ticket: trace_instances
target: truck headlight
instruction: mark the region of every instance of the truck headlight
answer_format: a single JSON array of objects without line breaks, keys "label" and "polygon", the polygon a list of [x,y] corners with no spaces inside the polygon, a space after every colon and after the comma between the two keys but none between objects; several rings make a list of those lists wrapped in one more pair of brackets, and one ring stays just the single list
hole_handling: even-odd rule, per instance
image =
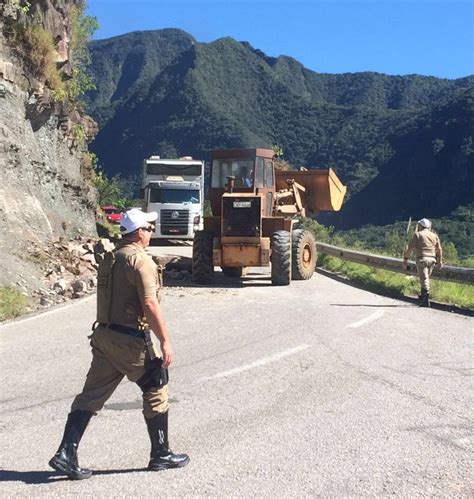
[{"label": "truck headlight", "polygon": [[198,215],[194,217],[194,219],[193,224],[195,225],[199,225],[200,223],[200,215]]}]

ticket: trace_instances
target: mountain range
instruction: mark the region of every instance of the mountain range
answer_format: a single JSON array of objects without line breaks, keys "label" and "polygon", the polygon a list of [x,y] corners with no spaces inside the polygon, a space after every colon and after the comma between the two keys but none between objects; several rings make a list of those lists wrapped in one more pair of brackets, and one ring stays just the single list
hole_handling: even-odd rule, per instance
[{"label": "mountain range", "polygon": [[99,124],[100,131],[91,147],[108,174],[127,176],[140,174],[143,159],[153,154],[170,157],[186,155],[207,159],[209,150],[217,148],[266,147],[278,146],[283,149],[284,159],[296,167],[333,167],[348,188],[348,198],[341,212],[327,219],[338,228],[347,229],[369,224],[382,225],[414,217],[448,217],[459,207],[471,206],[474,201],[474,76],[451,80],[419,75],[393,76],[368,72],[339,74],[323,74],[308,69],[290,56],[270,57],[247,43],[224,37],[211,43],[199,43],[188,33],[174,28],[156,31],[136,32],[90,43],[91,69],[97,89],[87,95],[86,108]]}]

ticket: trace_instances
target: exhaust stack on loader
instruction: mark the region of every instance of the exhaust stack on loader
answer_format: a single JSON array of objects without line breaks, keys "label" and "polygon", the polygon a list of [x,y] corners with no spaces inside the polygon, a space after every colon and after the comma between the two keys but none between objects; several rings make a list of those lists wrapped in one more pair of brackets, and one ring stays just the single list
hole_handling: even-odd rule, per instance
[{"label": "exhaust stack on loader", "polygon": [[225,274],[238,277],[244,274],[246,267],[271,265],[271,279],[273,285],[288,285],[291,280],[309,279],[313,274],[316,264],[316,243],[313,235],[310,231],[294,228],[295,218],[323,211],[338,211],[341,207],[346,190],[332,169],[300,171],[275,171],[273,149],[248,149],[218,150],[212,152],[211,186],[208,191],[213,215],[204,219],[204,230],[195,234],[193,249],[193,279],[199,283],[211,283],[214,266],[220,266]]}]

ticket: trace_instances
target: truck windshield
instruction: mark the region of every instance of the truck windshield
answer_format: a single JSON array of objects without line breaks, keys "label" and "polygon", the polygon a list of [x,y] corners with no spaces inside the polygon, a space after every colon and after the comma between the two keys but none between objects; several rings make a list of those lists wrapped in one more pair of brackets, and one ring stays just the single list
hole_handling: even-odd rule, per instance
[{"label": "truck windshield", "polygon": [[151,163],[146,163],[146,173],[149,175],[161,175],[198,176],[202,175],[202,164],[186,165],[173,164]]},{"label": "truck windshield", "polygon": [[195,204],[200,202],[200,191],[196,189],[164,189],[150,188],[150,203],[191,203]]},{"label": "truck windshield", "polygon": [[219,160],[214,160],[212,166],[212,174],[211,187],[218,188],[224,188],[227,183],[227,176],[235,176],[235,187],[240,188],[253,188],[254,168],[254,159],[221,159]]}]

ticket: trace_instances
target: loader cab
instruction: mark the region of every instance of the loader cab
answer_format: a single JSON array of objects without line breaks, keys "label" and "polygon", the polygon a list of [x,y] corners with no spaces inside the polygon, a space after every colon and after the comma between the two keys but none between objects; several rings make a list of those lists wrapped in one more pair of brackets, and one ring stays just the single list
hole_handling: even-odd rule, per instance
[{"label": "loader cab", "polygon": [[[271,216],[272,212],[275,189],[275,176],[273,160],[274,151],[269,149],[236,149],[232,150],[218,150],[211,153],[212,164],[211,171],[211,183],[209,191],[209,197],[213,215],[221,216],[221,204],[222,196],[227,192],[239,193],[243,196],[253,196],[257,195],[262,197],[262,216]],[[233,188],[229,189],[229,178],[233,178]]]}]

